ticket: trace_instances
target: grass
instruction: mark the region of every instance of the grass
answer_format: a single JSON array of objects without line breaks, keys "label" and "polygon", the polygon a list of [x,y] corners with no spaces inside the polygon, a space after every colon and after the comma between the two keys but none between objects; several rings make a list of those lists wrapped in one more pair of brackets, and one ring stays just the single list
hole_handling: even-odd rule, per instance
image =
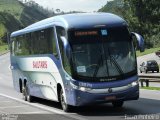
[{"label": "grass", "polygon": [[146,49],[145,50],[144,52],[137,51],[136,53],[137,57],[145,55],[156,52],[156,51],[160,50],[160,47],[156,48]]},{"label": "grass", "polygon": [[2,54],[8,51],[8,45],[1,45],[0,48],[0,54]]},{"label": "grass", "polygon": [[17,0],[0,0],[0,11],[2,12],[6,12],[10,13],[16,17],[18,20],[20,17],[24,7],[21,5],[20,4]]},{"label": "grass", "polygon": [[3,37],[6,31],[6,29],[4,25],[5,24],[0,23],[0,38]]},{"label": "grass", "polygon": [[141,89],[154,90],[159,90],[160,92],[160,87],[141,87]]}]

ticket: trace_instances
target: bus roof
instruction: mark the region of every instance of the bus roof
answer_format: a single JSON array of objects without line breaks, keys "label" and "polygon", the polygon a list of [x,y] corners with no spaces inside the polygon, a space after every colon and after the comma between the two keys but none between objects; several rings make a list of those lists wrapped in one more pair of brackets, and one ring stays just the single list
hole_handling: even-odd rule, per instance
[{"label": "bus roof", "polygon": [[43,20],[33,24],[23,29],[12,33],[11,36],[11,37],[26,33],[28,33],[32,31],[36,31],[37,30],[46,28],[51,27],[55,25],[63,27],[66,29],[71,29],[86,28],[90,28],[99,27],[103,26],[110,27],[118,26],[127,25],[125,21],[120,17],[116,15],[109,13],[74,13],[76,14],[71,14],[61,15],[49,18]]}]

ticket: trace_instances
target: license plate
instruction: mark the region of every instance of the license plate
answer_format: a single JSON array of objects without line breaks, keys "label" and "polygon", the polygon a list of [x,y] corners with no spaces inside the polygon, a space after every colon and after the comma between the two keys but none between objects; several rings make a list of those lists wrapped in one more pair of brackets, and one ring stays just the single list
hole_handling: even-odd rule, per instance
[{"label": "license plate", "polygon": [[116,96],[108,96],[104,98],[106,99],[104,100],[116,100]]}]

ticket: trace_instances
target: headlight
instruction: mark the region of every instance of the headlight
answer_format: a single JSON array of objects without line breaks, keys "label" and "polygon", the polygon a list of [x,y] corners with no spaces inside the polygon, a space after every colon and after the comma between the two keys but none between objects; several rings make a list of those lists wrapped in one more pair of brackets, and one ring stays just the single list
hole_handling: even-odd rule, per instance
[{"label": "headlight", "polygon": [[77,86],[70,82],[70,86],[71,85],[73,89],[78,89],[76,90],[85,91],[83,92],[91,90],[91,88],[81,87],[82,86]]},{"label": "headlight", "polygon": [[90,91],[91,89],[92,88],[80,87],[79,86],[79,90],[86,92],[84,91]]},{"label": "headlight", "polygon": [[131,83],[132,88],[133,87],[138,85],[139,83],[139,81],[135,81]]}]

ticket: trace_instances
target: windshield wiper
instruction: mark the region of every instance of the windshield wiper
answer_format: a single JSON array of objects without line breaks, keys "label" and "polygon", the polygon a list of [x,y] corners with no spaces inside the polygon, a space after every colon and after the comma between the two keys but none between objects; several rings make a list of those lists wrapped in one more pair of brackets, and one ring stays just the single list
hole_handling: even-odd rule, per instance
[{"label": "windshield wiper", "polygon": [[96,77],[98,72],[101,65],[102,63],[103,65],[103,62],[102,53],[100,57],[98,60],[98,65],[95,69],[93,74],[93,78]]},{"label": "windshield wiper", "polygon": [[108,47],[108,52],[110,59],[111,62],[115,65],[117,70],[120,74],[120,75],[124,75],[124,73],[122,69],[118,63],[113,56],[111,56],[109,48]]}]

